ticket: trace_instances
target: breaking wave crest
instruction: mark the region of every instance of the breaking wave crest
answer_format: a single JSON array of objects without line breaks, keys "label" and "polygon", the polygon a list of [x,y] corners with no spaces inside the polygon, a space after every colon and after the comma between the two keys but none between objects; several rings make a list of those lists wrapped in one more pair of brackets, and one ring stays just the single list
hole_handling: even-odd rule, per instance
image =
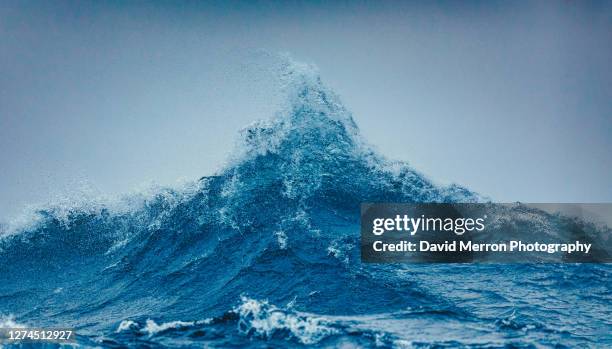
[{"label": "breaking wave crest", "polygon": [[[531,269],[527,266],[481,267],[422,266],[412,267],[362,265],[359,258],[359,206],[361,202],[479,202],[487,199],[459,185],[439,186],[406,164],[385,159],[364,141],[350,113],[311,67],[285,59],[277,66],[289,100],[275,119],[255,123],[241,131],[241,145],[223,170],[177,189],[162,188],[116,200],[70,200],[35,210],[23,223],[2,227],[0,243],[0,313],[14,314],[19,323],[35,326],[76,326],[83,346],[117,346],[139,344],[168,347],[202,343],[218,346],[303,346],[424,347],[438,343],[449,346],[498,346],[526,344],[515,334],[521,330],[530,343],[579,343],[606,333],[605,321],[594,324],[593,318],[607,319],[605,311],[593,309],[587,320],[568,307],[558,306],[559,317],[547,317],[537,309],[542,304],[535,294],[524,294],[526,305],[540,326],[515,328],[501,317],[520,303],[506,288],[515,286],[525,271],[554,278],[536,279],[534,288],[554,301],[559,287],[579,298],[574,302],[609,302],[610,270],[604,266]],[[595,274],[588,297],[579,293],[579,284],[558,284],[552,273],[563,278]],[[583,321],[577,329],[551,335],[547,329],[566,321]],[[473,302],[483,298],[490,303]]]}]

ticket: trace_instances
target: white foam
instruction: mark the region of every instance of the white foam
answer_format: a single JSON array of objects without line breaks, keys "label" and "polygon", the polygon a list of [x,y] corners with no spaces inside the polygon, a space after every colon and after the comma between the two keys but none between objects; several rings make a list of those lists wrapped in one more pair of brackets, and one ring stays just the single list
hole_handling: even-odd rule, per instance
[{"label": "white foam", "polygon": [[257,335],[268,338],[278,331],[287,330],[303,344],[313,344],[338,331],[330,326],[324,318],[309,314],[295,312],[295,313],[286,312],[270,304],[266,301],[260,301],[246,297],[241,297],[242,303],[234,310],[240,315],[239,326],[239,330],[248,333],[252,331]]},{"label": "white foam", "polygon": [[157,324],[154,320],[148,319],[145,326],[140,332],[145,332],[151,335],[170,329],[174,329],[186,327],[190,327],[195,325],[195,322],[176,321],[166,322],[168,323]]},{"label": "white foam", "polygon": [[330,243],[327,249],[328,254],[339,260],[346,265],[350,264],[349,263],[349,252],[354,246],[346,242],[335,240]]},{"label": "white foam", "polygon": [[279,245],[279,248],[283,250],[287,248],[287,242],[288,238],[285,232],[281,230],[281,231],[274,232],[277,238],[277,241]]},{"label": "white foam", "polygon": [[181,320],[167,322],[158,324],[153,319],[146,319],[144,326],[132,320],[123,320],[119,325],[115,332],[118,333],[129,330],[136,331],[152,336],[158,333],[168,330],[177,329],[199,325],[209,324],[213,319],[208,319],[196,321],[179,321]]},{"label": "white foam", "polygon": [[[70,225],[75,214],[81,214],[101,216],[103,211],[111,215],[131,215],[135,218],[140,219],[142,224],[147,224],[152,228],[159,224],[166,214],[181,203],[191,198],[201,190],[201,184],[197,181],[182,181],[172,188],[164,187],[151,183],[142,186],[125,195],[113,196],[102,193],[87,185],[76,187],[73,191],[62,193],[46,203],[27,206],[22,213],[9,220],[0,230],[0,239],[19,234],[36,230],[50,218],[55,219],[61,224],[66,227]],[[162,201],[165,209],[158,212],[156,217],[149,217],[142,209],[157,200]]]},{"label": "white foam", "polygon": [[13,315],[5,315],[7,316],[0,315],[0,329],[11,328],[26,328],[26,325],[15,322],[14,317]]},{"label": "white foam", "polygon": [[139,325],[135,322],[131,320],[123,320],[119,325],[115,332],[118,333],[131,329],[137,328],[138,326]]}]

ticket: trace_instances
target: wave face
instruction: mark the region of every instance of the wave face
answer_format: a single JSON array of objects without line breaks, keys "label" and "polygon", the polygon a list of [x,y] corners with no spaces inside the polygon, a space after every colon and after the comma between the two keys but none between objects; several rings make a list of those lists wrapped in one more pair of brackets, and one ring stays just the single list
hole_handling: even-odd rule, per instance
[{"label": "wave face", "polygon": [[83,205],[57,205],[38,210],[25,225],[3,228],[0,244],[0,327],[28,326],[33,327],[56,326],[76,328],[82,346],[217,347],[460,347],[611,346],[611,268],[606,265],[366,265],[359,263],[359,206],[361,202],[479,202],[484,198],[458,185],[438,186],[405,164],[391,161],[378,154],[363,140],[350,114],[332,91],[325,87],[314,69],[287,60],[279,67],[288,96],[287,106],[274,120],[256,123],[242,130],[242,144],[226,168],[183,189],[161,189],[144,198],[126,198],[128,208],[88,201]]}]

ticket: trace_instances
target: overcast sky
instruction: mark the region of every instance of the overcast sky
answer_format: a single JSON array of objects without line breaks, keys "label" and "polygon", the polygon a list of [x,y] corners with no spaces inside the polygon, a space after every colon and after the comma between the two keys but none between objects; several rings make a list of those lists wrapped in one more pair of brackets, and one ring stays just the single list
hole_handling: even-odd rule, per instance
[{"label": "overcast sky", "polygon": [[168,186],[180,179],[195,179],[219,169],[233,146],[238,130],[252,121],[272,117],[281,100],[272,77],[251,51],[288,52],[297,60],[317,64],[323,79],[339,94],[369,141],[390,158],[405,160],[437,182],[456,182],[500,201],[549,202],[612,202],[612,67],[612,7],[609,3],[559,1],[410,4],[362,2],[358,5],[245,3],[233,2],[229,5],[203,5],[191,2],[122,4],[111,2],[40,2],[2,1],[0,5],[0,220],[13,216],[27,204],[47,201],[84,183],[108,194],[124,193],[152,181]]}]

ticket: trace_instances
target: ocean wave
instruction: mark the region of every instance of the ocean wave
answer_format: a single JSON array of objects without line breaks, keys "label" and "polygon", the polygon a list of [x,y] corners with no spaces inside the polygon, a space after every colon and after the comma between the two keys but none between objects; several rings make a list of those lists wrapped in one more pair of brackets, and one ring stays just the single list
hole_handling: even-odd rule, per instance
[{"label": "ocean wave", "polygon": [[352,327],[359,322],[359,317],[334,317],[301,312],[293,309],[291,303],[283,308],[271,304],[267,301],[254,299],[243,295],[240,299],[239,304],[226,313],[219,317],[196,321],[184,321],[176,320],[157,324],[154,320],[148,319],[143,322],[131,320],[123,320],[118,326],[111,338],[118,343],[121,341],[131,343],[156,343],[158,339],[163,341],[167,337],[186,337],[190,338],[203,337],[204,342],[211,342],[210,334],[215,333],[213,342],[224,343],[227,337],[232,338],[237,337],[242,338],[241,343],[254,343],[248,341],[254,341],[264,343],[278,342],[293,343],[293,346],[310,346],[323,343],[325,347],[336,347],[343,345],[347,345],[351,347],[389,347],[393,342],[392,337],[383,332],[375,331],[370,331],[363,327]]},{"label": "ocean wave", "polygon": [[[314,68],[287,60],[278,66],[289,100],[275,119],[250,125],[241,132],[243,141],[226,166],[211,176],[204,177],[181,188],[158,188],[118,199],[94,198],[83,195],[81,201],[69,199],[35,210],[31,217],[3,229],[0,245],[0,312],[15,314],[16,321],[41,326],[78,325],[83,337],[99,346],[169,346],[202,342],[221,347],[257,346],[432,346],[511,345],[516,319],[495,320],[508,310],[504,304],[498,309],[469,309],[464,293],[453,296],[455,289],[438,281],[444,272],[450,272],[449,283],[459,289],[473,277],[497,288],[497,294],[520,277],[512,274],[521,267],[492,269],[481,268],[441,269],[431,266],[363,265],[359,257],[359,208],[361,202],[484,202],[486,198],[458,185],[439,186],[405,163],[385,159],[364,141],[352,117],[334,92],[325,87]],[[501,212],[495,224],[516,234],[563,234],[566,229],[558,217],[518,207]],[[609,284],[583,281],[582,277],[562,268],[542,271],[556,280],[573,275],[563,283],[563,292],[577,292],[586,284],[598,285],[592,296],[600,304],[609,304]],[[583,324],[583,332],[566,340],[577,342],[587,336],[602,336],[601,326]],[[605,282],[610,277],[594,267],[582,271]],[[548,343],[538,328],[528,331],[535,343]],[[589,318],[608,318],[604,308],[592,308]],[[536,314],[540,299],[528,299]],[[563,315],[569,319],[579,317],[568,309]],[[549,287],[538,280],[531,281],[542,289]],[[176,319],[212,319],[203,322]],[[471,339],[488,334],[478,343]],[[560,288],[550,288],[550,296]],[[522,217],[519,221],[503,217]]]},{"label": "ocean wave", "polygon": [[27,326],[23,324],[16,322],[14,316],[12,315],[0,315],[0,329],[11,328],[26,328]]},{"label": "ocean wave", "polygon": [[322,339],[338,332],[338,330],[333,328],[330,323],[323,318],[314,315],[295,313],[290,313],[271,305],[266,301],[259,301],[242,296],[241,303],[234,311],[241,317],[238,323],[239,330],[246,335],[253,335],[265,338],[271,337],[280,332],[287,332],[304,344],[311,344],[319,342]]}]

